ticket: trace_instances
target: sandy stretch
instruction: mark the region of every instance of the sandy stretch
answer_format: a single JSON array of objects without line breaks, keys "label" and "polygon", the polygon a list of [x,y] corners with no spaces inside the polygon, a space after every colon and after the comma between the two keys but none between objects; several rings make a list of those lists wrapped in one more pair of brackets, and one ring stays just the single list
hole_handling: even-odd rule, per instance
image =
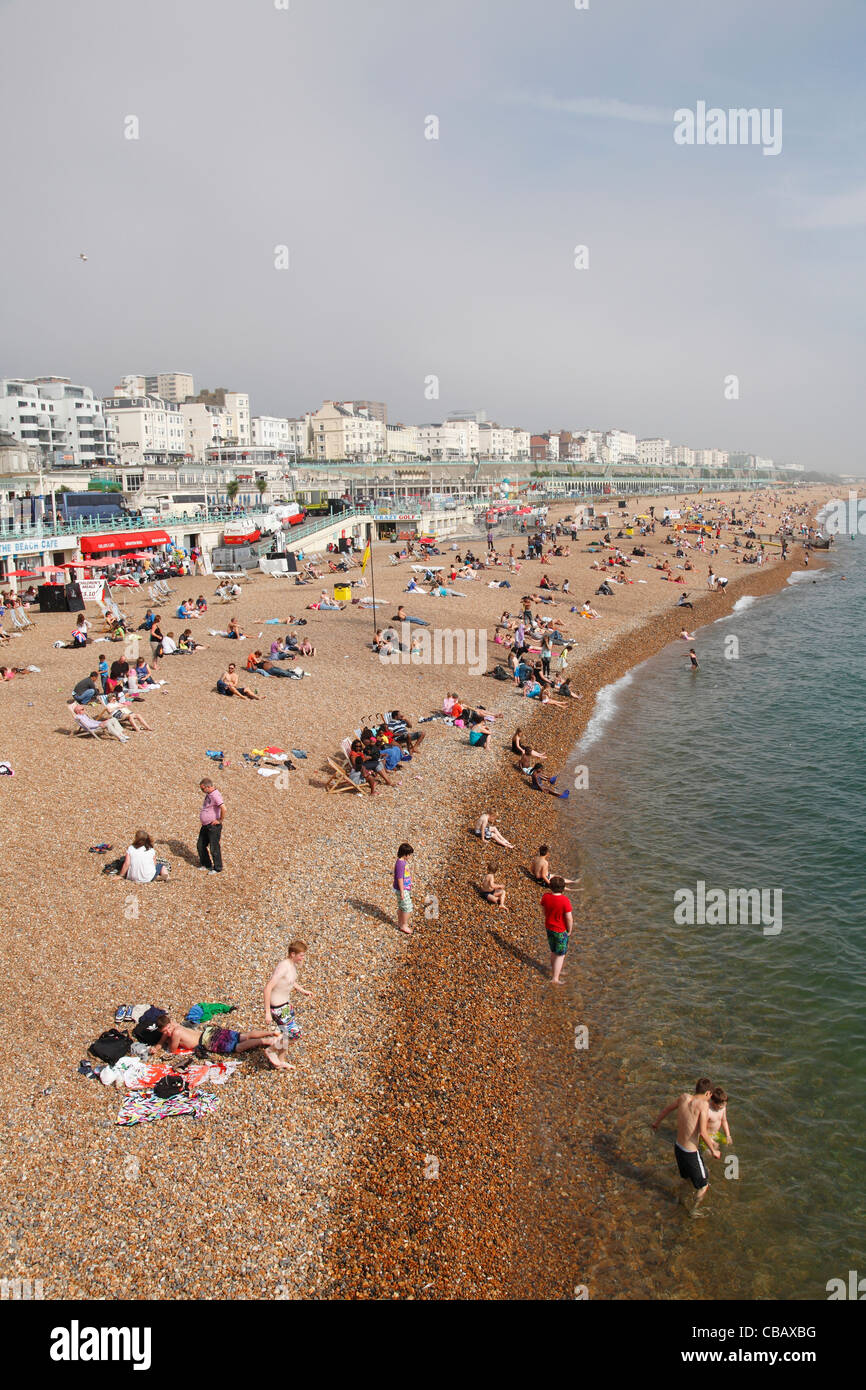
[{"label": "sandy stretch", "polygon": [[[6,1273],[44,1280],[46,1297],[501,1296],[519,1289],[531,1271],[534,1296],[562,1296],[563,1272],[551,1240],[526,1242],[530,1149],[522,1141],[521,1034],[550,1023],[535,891],[518,872],[524,855],[499,851],[513,906],[494,920],[475,893],[483,850],[466,832],[473,811],[498,810],[507,835],[528,852],[554,825],[556,802],[524,791],[506,748],[529,706],[510,687],[454,668],[382,665],[368,648],[373,621],[358,609],[305,615],[316,650],[305,681],[258,680],[261,704],[222,699],[212,689],[225,664],[287,629],[260,620],[297,613],[319,593],[261,576],[231,605],[192,625],[209,650],[160,664],[168,685],[142,707],[155,732],[134,734],[126,746],[71,738],[63,698],[106,644],[81,653],[51,647],[72,629],[69,615],[35,615],[37,630],[13,642],[2,659],[42,670],[4,685],[2,747],[17,776],[3,779],[0,869],[8,915],[3,941],[6,1036],[15,1043],[15,1065],[5,1076]],[[257,1055],[221,1090],[215,1114],[123,1129],[114,1124],[122,1096],[76,1074],[77,1064],[120,1002],[160,1002],[180,1017],[197,1000],[237,1001],[239,1028],[263,1023],[262,990],[270,968],[297,935],[310,945],[295,1072],[277,1077]],[[670,611],[679,591],[643,562],[628,575],[647,579],[594,602],[603,618],[580,621],[557,606],[577,644],[570,668],[583,697],[569,708],[536,711],[532,737],[563,764],[601,686],[677,634],[682,616]],[[363,718],[390,707],[419,716],[439,707],[447,689],[506,712],[486,754],[467,746],[465,734],[434,721],[422,751],[378,797],[325,795],[319,769]],[[376,589],[387,618],[400,602],[435,625],[493,630],[499,614],[537,586],[541,566],[526,564],[507,591],[487,589],[484,579],[455,584],[465,599],[404,595],[409,569],[385,565],[386,547],[377,547]],[[138,826],[147,827],[174,868],[170,884],[130,887],[102,877],[89,845],[107,841],[122,853]],[[731,578],[727,595],[706,594],[706,559],[697,561],[689,628],[728,610],[740,591],[759,594],[783,583],[790,566],[739,567],[722,551],[713,568]],[[213,774],[228,803],[221,878],[193,868],[200,778]],[[414,843],[418,934],[408,942],[394,930],[390,874],[397,842]],[[244,767],[242,753],[269,743],[308,752],[284,790]],[[548,569],[554,582],[569,576],[575,602],[591,597],[599,581],[583,538]],[[234,613],[253,641],[236,643],[206,634]],[[213,595],[214,580],[179,581],[178,596]],[[603,1180],[589,1159],[581,1177],[584,1200]],[[204,754],[206,748],[227,750],[231,766],[220,773]],[[422,918],[427,892],[439,899],[439,919]]]}]

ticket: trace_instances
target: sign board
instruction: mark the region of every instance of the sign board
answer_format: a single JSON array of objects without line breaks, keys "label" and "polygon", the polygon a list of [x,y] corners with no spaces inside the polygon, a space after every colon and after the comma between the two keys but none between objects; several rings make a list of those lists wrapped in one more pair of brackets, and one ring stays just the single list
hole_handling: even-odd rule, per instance
[{"label": "sign board", "polygon": [[0,541],[0,555],[36,554],[47,551],[75,549],[78,541],[73,537],[58,537],[47,535],[45,536],[35,536],[20,540],[8,541]]},{"label": "sign board", "polygon": [[85,579],[80,581],[79,585],[83,599],[87,602],[103,603],[105,598],[105,579]]}]

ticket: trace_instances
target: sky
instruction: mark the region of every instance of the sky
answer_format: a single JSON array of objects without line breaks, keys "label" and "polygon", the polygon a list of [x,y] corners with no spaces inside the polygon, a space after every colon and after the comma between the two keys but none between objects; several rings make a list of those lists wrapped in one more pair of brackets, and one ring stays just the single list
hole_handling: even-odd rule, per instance
[{"label": "sky", "polygon": [[[0,376],[64,375],[108,395],[125,374],[189,370],[197,385],[250,392],[252,413],[296,416],[328,399],[384,399],[391,419],[423,424],[464,409],[531,430],[616,427],[697,447],[743,450],[826,471],[850,470],[862,458],[855,414],[863,363],[866,106],[862,94],[866,17],[864,0],[592,0],[580,11],[572,0],[118,0],[0,0],[2,203],[0,218]],[[674,113],[699,104],[781,110],[782,149],[767,156],[759,145],[676,144]]]}]

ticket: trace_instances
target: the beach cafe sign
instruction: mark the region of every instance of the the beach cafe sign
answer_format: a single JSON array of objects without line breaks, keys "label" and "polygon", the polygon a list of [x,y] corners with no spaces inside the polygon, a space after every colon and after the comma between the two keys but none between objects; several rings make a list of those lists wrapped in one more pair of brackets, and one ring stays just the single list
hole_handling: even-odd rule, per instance
[{"label": "the beach cafe sign", "polygon": [[0,541],[0,556],[8,556],[22,554],[33,554],[51,550],[58,550],[75,549],[78,544],[74,537],[35,536],[27,539],[12,541]]}]

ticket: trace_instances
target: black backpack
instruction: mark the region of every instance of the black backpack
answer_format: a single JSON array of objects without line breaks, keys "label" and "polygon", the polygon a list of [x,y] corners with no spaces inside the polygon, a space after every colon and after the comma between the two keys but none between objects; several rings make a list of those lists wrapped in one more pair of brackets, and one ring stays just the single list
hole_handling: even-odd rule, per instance
[{"label": "black backpack", "polygon": [[187,1093],[187,1083],[181,1075],[171,1074],[163,1077],[154,1085],[153,1092],[154,1098],[165,1099]]},{"label": "black backpack", "polygon": [[495,666],[494,669],[493,674],[495,678],[501,681],[508,681],[513,679],[513,673],[508,670],[507,668],[500,664]]},{"label": "black backpack", "polygon": [[128,1035],[114,1028],[102,1033],[88,1049],[90,1053],[102,1061],[113,1064],[131,1051],[131,1040]]}]

